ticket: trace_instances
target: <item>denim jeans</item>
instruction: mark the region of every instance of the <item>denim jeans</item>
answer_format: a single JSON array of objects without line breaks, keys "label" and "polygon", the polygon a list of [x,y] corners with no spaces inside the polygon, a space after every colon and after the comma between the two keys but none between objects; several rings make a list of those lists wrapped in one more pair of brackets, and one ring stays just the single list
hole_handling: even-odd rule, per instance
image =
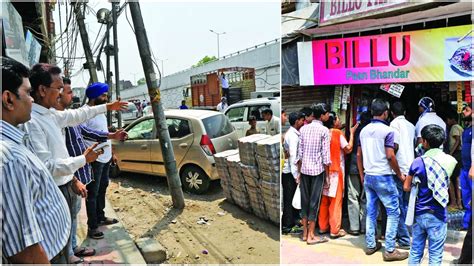
[{"label": "denim jeans", "polygon": [[409,265],[416,264],[420,264],[423,257],[426,240],[428,238],[429,265],[441,265],[444,246],[447,234],[447,223],[440,220],[430,213],[425,213],[415,217],[415,222],[412,229],[413,239],[408,262]]},{"label": "denim jeans", "polygon": [[397,241],[400,246],[410,246],[410,237],[408,229],[405,223],[406,216],[407,212],[407,207],[408,203],[405,196],[406,194],[403,190],[403,183],[398,177],[394,176],[394,180],[396,184],[398,192],[398,196],[400,212],[400,216],[398,225],[397,234],[397,238],[396,236]]},{"label": "denim jeans", "polygon": [[106,193],[109,183],[109,174],[110,162],[106,163],[104,163],[101,179],[100,178],[100,183],[97,198],[97,217],[99,222],[105,220],[105,215],[104,208],[105,210]]},{"label": "denim jeans", "polygon": [[74,250],[77,246],[77,235],[76,237],[77,231],[77,216],[81,208],[81,200],[82,200],[81,196],[76,195],[71,210],[72,215],[71,220],[71,245],[68,254],[70,256],[74,255]]},{"label": "denim jeans", "polygon": [[87,187],[88,194],[86,202],[86,206],[88,219],[88,224],[89,230],[93,230],[98,228],[98,223],[103,219],[103,215],[105,206],[105,195],[106,189],[108,185],[109,179],[108,175],[109,175],[108,171],[110,163],[91,162],[93,174],[93,181],[88,184]]},{"label": "denim jeans", "polygon": [[387,214],[387,223],[385,235],[385,249],[388,253],[394,251],[395,247],[395,242],[400,213],[398,191],[394,180],[393,175],[383,175],[377,176],[369,175],[365,175],[364,182],[364,187],[367,201],[366,234],[366,242],[367,248],[372,248],[376,247],[375,232],[377,226],[378,204],[380,200],[385,207]]},{"label": "denim jeans", "polygon": [[473,180],[469,179],[468,173],[469,171],[465,169],[461,169],[460,179],[460,183],[462,196],[462,200],[463,204],[466,209],[463,219],[463,228],[469,228],[469,224],[472,214],[472,207],[469,203],[471,202],[472,198],[472,181]]}]

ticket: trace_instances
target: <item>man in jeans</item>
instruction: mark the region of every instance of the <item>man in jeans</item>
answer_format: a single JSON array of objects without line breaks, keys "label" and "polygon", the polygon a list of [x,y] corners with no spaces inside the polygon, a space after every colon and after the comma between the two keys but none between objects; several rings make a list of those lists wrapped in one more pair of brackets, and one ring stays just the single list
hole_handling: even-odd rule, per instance
[{"label": "man in jeans", "polygon": [[[95,239],[100,239],[104,237],[104,234],[98,230],[98,225],[107,225],[117,223],[118,220],[111,218],[107,218],[104,211],[105,205],[105,196],[109,181],[109,168],[112,157],[111,143],[108,139],[107,142],[108,146],[103,148],[104,153],[98,157],[96,161],[91,164],[93,173],[94,180],[87,185],[88,194],[86,202],[86,206],[88,219],[88,237]],[[97,82],[90,85],[86,90],[86,95],[89,99],[87,106],[95,106],[107,103],[108,99],[107,93],[109,88],[108,84]],[[83,125],[91,129],[102,131],[108,131],[106,114],[100,114],[84,123]],[[89,140],[85,140],[86,144],[90,145],[95,142]]]},{"label": "man in jeans", "polygon": [[367,201],[366,234],[366,255],[371,255],[380,249],[382,245],[375,238],[375,233],[377,222],[377,210],[379,199],[385,207],[387,212],[387,227],[385,235],[385,251],[383,254],[384,261],[394,261],[407,259],[408,252],[401,252],[395,249],[395,242],[400,213],[397,187],[392,172],[392,168],[398,178],[403,182],[406,176],[401,173],[398,165],[394,150],[394,130],[388,126],[386,120],[389,115],[389,106],[386,101],[379,99],[373,99],[371,107],[371,112],[373,116],[371,123],[364,128],[360,134],[360,140],[357,155],[357,161],[360,177],[364,185]]},{"label": "man in jeans", "polygon": [[447,206],[449,199],[448,189],[449,187],[449,177],[453,172],[457,162],[454,157],[444,153],[440,148],[445,138],[445,130],[437,125],[427,125],[421,130],[422,142],[423,147],[426,151],[424,155],[415,159],[410,168],[409,173],[404,183],[404,190],[407,191],[411,190],[412,183],[416,184],[418,188],[415,202],[409,210],[410,214],[414,214],[414,221],[412,229],[413,239],[408,264],[411,265],[419,265],[423,259],[425,246],[428,239],[429,265],[441,265],[445,241],[447,234]]},{"label": "man in jeans", "polygon": [[[86,150],[86,146],[83,140],[87,139],[92,141],[103,142],[110,138],[111,139],[123,140],[126,136],[126,131],[120,130],[110,134],[108,131],[98,131],[90,129],[82,125],[78,125],[73,127],[66,127],[64,130],[65,134],[66,146],[71,157],[79,156],[81,154]],[[95,255],[95,248],[79,247],[76,235],[77,229],[77,216],[81,208],[81,197],[77,196],[73,198],[71,229],[71,246],[68,253],[69,257],[69,262],[75,264],[83,262],[82,256],[91,256]],[[64,87],[59,99],[56,109],[62,111],[67,109],[72,104],[73,92],[71,88],[71,79],[64,77],[63,79]],[[87,185],[92,181],[92,173],[90,164],[86,163],[83,167],[78,169],[74,174],[82,184]]]}]

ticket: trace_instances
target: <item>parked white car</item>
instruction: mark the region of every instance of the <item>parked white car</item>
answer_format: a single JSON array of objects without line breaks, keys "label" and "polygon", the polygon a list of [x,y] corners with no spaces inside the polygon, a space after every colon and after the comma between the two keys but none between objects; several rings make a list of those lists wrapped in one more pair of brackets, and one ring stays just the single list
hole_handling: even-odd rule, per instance
[{"label": "parked white car", "polygon": [[262,117],[261,111],[269,107],[272,111],[274,116],[280,117],[280,97],[270,97],[266,98],[261,98],[245,100],[241,101],[230,106],[225,110],[225,114],[229,119],[231,123],[234,127],[237,134],[238,138],[245,137],[246,131],[250,128],[249,121],[249,116],[255,116],[257,120],[257,128],[260,133],[266,134],[265,130],[265,126],[267,122]]}]

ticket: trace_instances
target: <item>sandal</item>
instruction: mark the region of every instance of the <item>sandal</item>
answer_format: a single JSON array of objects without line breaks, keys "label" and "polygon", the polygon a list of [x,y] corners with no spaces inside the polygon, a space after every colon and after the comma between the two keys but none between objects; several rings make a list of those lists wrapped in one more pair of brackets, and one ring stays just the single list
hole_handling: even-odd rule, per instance
[{"label": "sandal", "polygon": [[76,247],[74,250],[74,255],[78,257],[91,256],[95,255],[96,254],[96,250],[92,248],[82,247]]},{"label": "sandal", "polygon": [[75,256],[72,256],[68,258],[69,264],[80,264],[85,262],[83,258],[78,257],[74,255]]},{"label": "sandal", "polygon": [[330,238],[333,239],[335,239],[346,236],[346,232],[342,229],[341,228],[337,234],[330,234]]},{"label": "sandal", "polygon": [[102,239],[104,238],[104,234],[96,229],[92,230],[91,229],[88,233],[88,237],[94,239]]},{"label": "sandal", "polygon": [[308,244],[306,245],[312,245],[316,244],[323,243],[330,241],[324,236],[318,238],[316,237],[310,240],[308,239],[306,243]]},{"label": "sandal", "polygon": [[114,218],[110,218],[106,217],[105,219],[99,222],[99,225],[109,225],[114,224],[119,222],[118,220]]}]

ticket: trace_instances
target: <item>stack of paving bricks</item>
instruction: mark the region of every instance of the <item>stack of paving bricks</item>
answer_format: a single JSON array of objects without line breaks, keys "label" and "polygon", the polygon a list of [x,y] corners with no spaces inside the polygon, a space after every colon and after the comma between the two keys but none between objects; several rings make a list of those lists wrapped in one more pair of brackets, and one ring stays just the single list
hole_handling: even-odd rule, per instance
[{"label": "stack of paving bricks", "polygon": [[239,154],[235,154],[237,155],[232,155],[226,158],[228,170],[230,174],[230,184],[232,188],[232,197],[235,204],[239,206],[245,210],[250,212],[251,210],[250,199],[248,195],[242,171],[242,167],[241,160]]},{"label": "stack of paving bricks", "polygon": [[259,134],[255,134],[239,139],[239,152],[241,160],[243,167],[244,177],[248,194],[250,199],[250,203],[254,214],[261,218],[268,219],[268,217],[263,196],[263,192],[261,186],[261,179],[259,174],[259,170],[256,158],[257,148],[257,142],[270,138],[270,135]]},{"label": "stack of paving bricks", "polygon": [[256,134],[239,139],[239,144],[238,155],[236,150],[231,150],[214,155],[217,169],[226,198],[247,211],[252,212],[257,216],[264,219],[268,219],[274,223],[278,224],[280,216],[279,209],[279,197],[280,151],[280,135],[272,136],[261,134]]},{"label": "stack of paving bricks", "polygon": [[249,166],[242,164],[242,169],[246,187],[250,200],[250,204],[254,214],[259,217],[265,219],[269,219],[266,212],[262,189],[261,188],[261,179],[259,175],[258,166]]},{"label": "stack of paving bricks", "polygon": [[235,82],[231,83],[231,87],[238,87],[242,88],[242,99],[250,99],[251,95],[251,92],[254,92],[256,89],[255,80],[253,79],[245,79],[247,80],[242,80]]},{"label": "stack of paving bricks", "polygon": [[232,195],[231,177],[227,166],[226,158],[233,155],[237,155],[238,154],[238,150],[236,149],[234,150],[228,150],[214,155],[216,167],[219,176],[221,180],[221,185],[223,189],[224,196],[231,202],[234,203],[234,201]]},{"label": "stack of paving bricks", "polygon": [[268,218],[275,223],[279,223],[280,217],[280,205],[279,201],[280,197],[280,144],[281,135],[276,135],[257,142],[256,156],[258,164],[259,174],[262,180],[261,185],[264,200]]},{"label": "stack of paving bricks", "polygon": [[250,166],[257,166],[256,155],[255,157],[257,145],[256,142],[270,137],[269,135],[261,134],[255,134],[246,137],[240,138],[238,142],[239,151],[240,157],[242,164],[244,164]]}]

